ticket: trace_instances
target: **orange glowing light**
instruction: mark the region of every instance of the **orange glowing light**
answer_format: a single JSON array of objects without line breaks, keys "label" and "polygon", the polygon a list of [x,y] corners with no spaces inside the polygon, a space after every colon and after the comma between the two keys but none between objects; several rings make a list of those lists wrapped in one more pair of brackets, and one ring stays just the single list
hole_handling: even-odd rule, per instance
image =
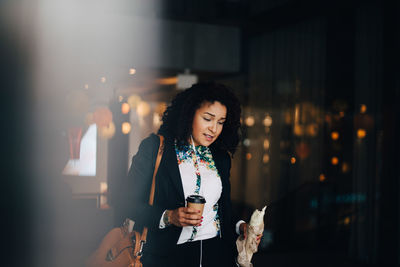
[{"label": "orange glowing light", "polygon": [[294,128],[294,133],[296,136],[300,136],[304,134],[304,126],[300,125],[295,125]]},{"label": "orange glowing light", "polygon": [[128,134],[131,130],[131,124],[128,122],[124,122],[123,124],[122,122],[121,130],[123,134]]},{"label": "orange glowing light", "polygon": [[344,111],[340,111],[339,114],[342,119],[345,115]]},{"label": "orange glowing light", "polygon": [[136,69],[132,68],[129,69],[129,74],[132,75],[134,75],[136,73]]},{"label": "orange glowing light", "polygon": [[333,140],[338,140],[339,138],[339,133],[337,131],[333,131],[331,134],[332,141]]},{"label": "orange glowing light", "polygon": [[136,108],[136,110],[137,114],[141,117],[145,117],[146,116],[150,113],[151,109],[150,105],[146,102],[144,101],[140,101]]},{"label": "orange glowing light", "polygon": [[314,123],[307,125],[306,130],[307,134],[310,136],[315,137],[318,133],[318,125]]},{"label": "orange glowing light", "polygon": [[332,157],[331,160],[331,164],[333,165],[337,165],[339,163],[339,159],[336,157]]},{"label": "orange glowing light", "polygon": [[128,114],[130,110],[130,107],[128,103],[123,103],[121,106],[121,110],[122,114]]},{"label": "orange glowing light", "polygon": [[350,165],[348,163],[344,162],[343,161],[342,167],[342,171],[343,173],[347,173],[350,169]]},{"label": "orange glowing light", "polygon": [[296,158],[295,157],[291,157],[290,162],[292,163],[290,164],[295,164],[296,162]]},{"label": "orange glowing light", "polygon": [[326,180],[326,176],[324,174],[320,174],[319,179],[320,182],[324,182]]},{"label": "orange glowing light", "polygon": [[361,139],[365,138],[366,134],[366,130],[364,129],[358,129],[357,132],[357,136],[360,140]]},{"label": "orange glowing light", "polygon": [[263,157],[263,163],[268,163],[270,159],[270,158],[268,154],[264,154]]},{"label": "orange glowing light", "polygon": [[246,156],[246,157],[247,160],[251,160],[252,156],[252,154],[251,153],[247,153]]},{"label": "orange glowing light", "polygon": [[367,106],[364,104],[362,104],[360,108],[360,113],[364,114],[364,112],[365,114],[367,110]]},{"label": "orange glowing light", "polygon": [[344,224],[347,225],[350,223],[350,218],[348,217],[347,216],[344,220]]},{"label": "orange glowing light", "polygon": [[263,122],[264,126],[269,127],[272,125],[272,117],[268,115],[264,118]]},{"label": "orange glowing light", "polygon": [[245,120],[245,124],[250,127],[252,127],[255,123],[255,118],[252,116],[248,116]]},{"label": "orange glowing light", "polygon": [[173,85],[178,83],[178,77],[170,77],[166,78],[161,78],[157,80],[157,83],[161,85]]},{"label": "orange glowing light", "polygon": [[270,143],[268,139],[265,139],[263,143],[263,146],[265,150],[268,150],[270,146]]}]

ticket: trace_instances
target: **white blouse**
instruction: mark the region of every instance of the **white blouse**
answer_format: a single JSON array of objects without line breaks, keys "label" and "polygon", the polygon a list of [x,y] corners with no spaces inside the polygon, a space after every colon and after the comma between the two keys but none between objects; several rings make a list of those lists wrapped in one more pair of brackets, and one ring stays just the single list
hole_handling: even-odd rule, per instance
[{"label": "white blouse", "polygon": [[[187,226],[183,228],[177,244],[199,240],[203,240],[215,237],[220,234],[220,222],[218,216],[218,201],[221,195],[222,189],[222,182],[209,148],[204,146],[196,146],[196,156],[194,153],[193,146],[186,145],[180,150],[175,144],[175,149],[176,153],[182,182],[185,199],[190,195],[197,194],[202,195],[206,201],[203,213],[203,221],[200,226]],[[198,165],[199,174],[197,171],[196,165]]]}]

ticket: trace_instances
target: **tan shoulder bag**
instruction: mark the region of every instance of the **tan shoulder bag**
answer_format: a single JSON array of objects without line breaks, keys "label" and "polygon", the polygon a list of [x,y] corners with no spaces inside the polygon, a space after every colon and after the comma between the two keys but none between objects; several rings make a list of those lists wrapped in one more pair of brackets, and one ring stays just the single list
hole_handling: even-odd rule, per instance
[{"label": "tan shoulder bag", "polygon": [[[90,256],[86,262],[86,267],[142,267],[143,265],[141,261],[143,246],[146,242],[148,228],[144,227],[142,233],[136,231],[132,231],[132,229],[134,222],[128,219],[127,219],[121,227],[114,228],[106,234],[97,250]],[[154,169],[150,194],[149,201],[149,205],[153,205],[155,188],[155,177],[162,157],[164,140],[163,136],[159,135],[160,139],[160,144]]]}]

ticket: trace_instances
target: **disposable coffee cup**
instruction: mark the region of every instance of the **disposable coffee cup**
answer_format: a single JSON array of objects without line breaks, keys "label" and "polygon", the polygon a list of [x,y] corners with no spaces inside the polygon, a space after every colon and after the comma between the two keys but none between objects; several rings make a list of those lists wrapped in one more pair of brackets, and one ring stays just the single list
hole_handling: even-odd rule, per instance
[{"label": "disposable coffee cup", "polygon": [[206,202],[205,198],[203,196],[197,195],[191,195],[186,198],[187,203],[187,207],[193,208],[194,209],[200,211],[201,216],[202,215],[204,207],[204,205]]}]

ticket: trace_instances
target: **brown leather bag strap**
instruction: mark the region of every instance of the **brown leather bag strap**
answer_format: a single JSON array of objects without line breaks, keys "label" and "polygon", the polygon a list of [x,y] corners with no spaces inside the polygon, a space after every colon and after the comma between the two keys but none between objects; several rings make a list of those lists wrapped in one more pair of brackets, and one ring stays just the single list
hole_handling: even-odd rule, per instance
[{"label": "brown leather bag strap", "polygon": [[[162,135],[158,135],[160,139],[160,143],[157,155],[155,166],[153,174],[152,182],[149,200],[149,205],[152,206],[154,201],[155,185],[155,179],[160,163],[162,158],[164,142],[164,138]],[[142,243],[141,246],[143,246],[143,245],[146,241],[148,229],[147,227],[144,227],[141,238]],[[142,249],[141,247],[140,252]]]},{"label": "brown leather bag strap", "polygon": [[155,166],[153,174],[152,183],[149,200],[149,205],[153,205],[155,189],[155,178],[160,164],[163,152],[163,144],[164,138],[162,135],[158,135],[160,139],[160,143],[157,155]]}]

